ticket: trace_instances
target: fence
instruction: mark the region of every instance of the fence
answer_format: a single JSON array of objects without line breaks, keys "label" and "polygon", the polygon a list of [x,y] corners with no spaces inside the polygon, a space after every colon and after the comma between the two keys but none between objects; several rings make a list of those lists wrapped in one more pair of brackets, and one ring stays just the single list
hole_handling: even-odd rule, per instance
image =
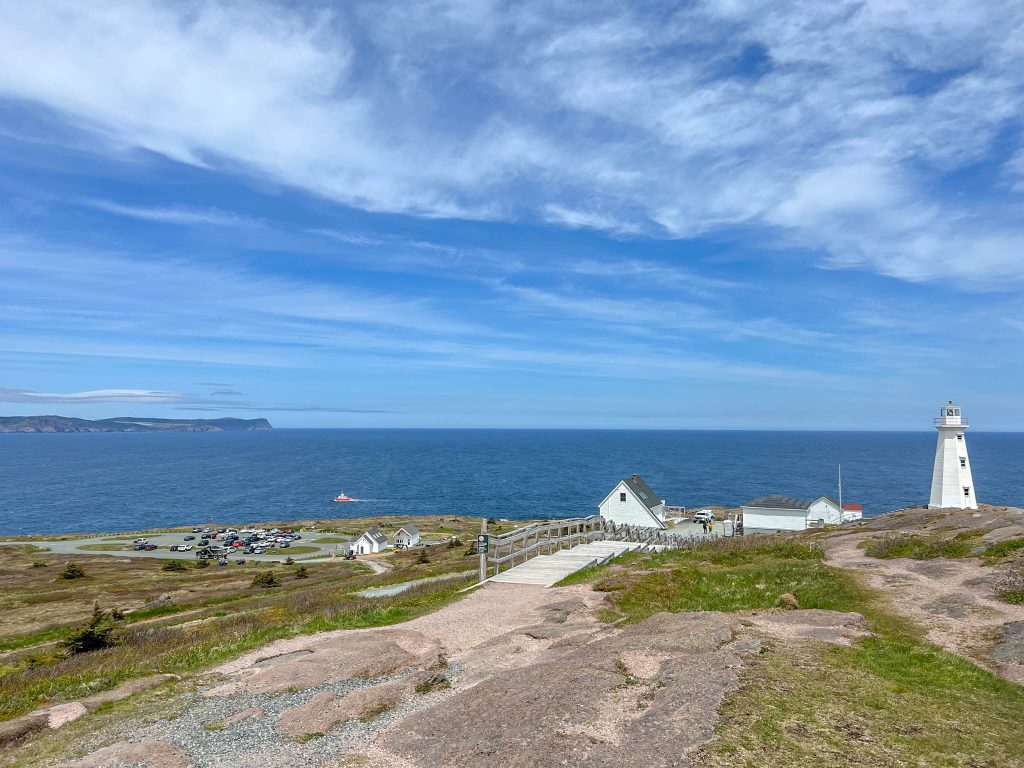
[{"label": "fence", "polygon": [[599,540],[625,541],[668,549],[687,548],[718,537],[717,533],[701,536],[682,536],[662,529],[613,523],[595,515],[590,517],[555,520],[528,525],[503,534],[490,536],[487,569],[491,576],[541,554],[551,555],[560,550]]}]

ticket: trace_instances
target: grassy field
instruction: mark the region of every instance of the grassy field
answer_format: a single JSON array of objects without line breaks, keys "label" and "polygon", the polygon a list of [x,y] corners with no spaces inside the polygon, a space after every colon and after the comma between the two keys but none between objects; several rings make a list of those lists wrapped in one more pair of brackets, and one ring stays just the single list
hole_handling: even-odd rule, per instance
[{"label": "grassy field", "polygon": [[[296,578],[301,561],[293,565],[257,564],[197,567],[193,562],[180,572],[162,570],[167,561],[153,559],[55,555],[30,544],[2,546],[0,565],[0,721],[45,704],[67,700],[110,688],[125,680],[157,672],[186,673],[202,669],[275,639],[327,629],[374,626],[401,621],[434,609],[452,599],[471,578],[420,586],[394,597],[366,599],[352,594],[365,588],[475,569],[477,560],[463,543],[389,553],[380,560],[393,568],[379,576],[358,562],[340,560],[304,565],[308,578]],[[94,604],[124,613],[114,632],[117,642],[114,647],[71,656],[60,643],[91,616]],[[264,590],[253,586],[254,574],[273,570],[281,585]],[[83,567],[85,577],[68,580],[61,577],[68,561]],[[311,548],[290,547],[295,555]],[[420,562],[422,552],[427,551],[427,562]]]},{"label": "grassy field", "polygon": [[891,611],[882,595],[862,584],[854,574],[825,566],[822,551],[811,543],[764,538],[718,542],[692,551],[626,556],[610,568],[592,569],[570,578],[608,592],[611,607],[606,618],[638,621],[659,611],[758,610],[772,607],[783,593],[793,593],[802,607],[859,612],[867,618],[874,635],[847,648],[807,643],[771,643],[744,668],[741,689],[727,699],[715,738],[701,757],[708,766],[1024,766],[1024,687],[1003,680],[924,641],[922,631]]}]

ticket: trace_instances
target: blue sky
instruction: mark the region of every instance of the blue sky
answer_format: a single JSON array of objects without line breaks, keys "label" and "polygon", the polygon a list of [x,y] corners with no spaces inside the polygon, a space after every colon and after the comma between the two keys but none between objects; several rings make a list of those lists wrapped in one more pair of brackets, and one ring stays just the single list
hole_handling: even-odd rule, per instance
[{"label": "blue sky", "polygon": [[927,428],[940,402],[957,398],[979,429],[1024,429],[1024,5],[1008,2],[660,3],[429,1],[411,3],[21,2],[0,1],[0,414],[266,416],[277,426],[444,426],[738,428]]}]

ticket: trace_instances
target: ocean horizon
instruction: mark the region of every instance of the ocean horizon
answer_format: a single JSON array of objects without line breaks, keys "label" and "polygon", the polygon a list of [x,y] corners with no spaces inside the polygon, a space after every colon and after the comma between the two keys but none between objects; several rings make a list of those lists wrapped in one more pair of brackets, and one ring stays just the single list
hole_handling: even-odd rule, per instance
[{"label": "ocean horizon", "polygon": [[[275,520],[442,514],[518,519],[549,518],[594,514],[600,501],[623,476],[639,473],[667,503],[694,509],[709,505],[736,506],[761,495],[778,494],[807,498],[837,495],[838,465],[843,467],[843,501],[863,504],[866,517],[927,502],[935,442],[934,431],[800,430],[672,430],[477,428],[279,428],[267,433],[77,433],[0,435],[0,535],[116,531],[204,523],[240,523]],[[1024,500],[1024,432],[968,432],[968,444],[979,503],[1020,506]],[[341,490],[358,500],[348,505],[330,501]]]}]

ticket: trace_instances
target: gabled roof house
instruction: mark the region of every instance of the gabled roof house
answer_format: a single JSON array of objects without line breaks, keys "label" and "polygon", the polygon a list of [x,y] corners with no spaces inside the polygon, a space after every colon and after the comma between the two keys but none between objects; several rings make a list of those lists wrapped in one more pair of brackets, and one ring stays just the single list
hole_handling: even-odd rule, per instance
[{"label": "gabled roof house", "polygon": [[630,477],[621,480],[599,504],[599,514],[606,520],[619,524],[624,524],[655,528],[666,528],[666,512],[664,502],[639,475],[634,474]]}]

